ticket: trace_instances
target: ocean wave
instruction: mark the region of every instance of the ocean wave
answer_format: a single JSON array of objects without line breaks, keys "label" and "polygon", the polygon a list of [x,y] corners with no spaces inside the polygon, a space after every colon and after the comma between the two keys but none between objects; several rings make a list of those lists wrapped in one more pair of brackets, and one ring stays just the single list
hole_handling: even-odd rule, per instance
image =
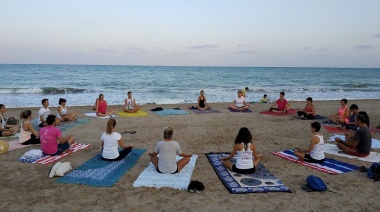
[{"label": "ocean wave", "polygon": [[96,92],[91,90],[86,89],[70,88],[61,88],[49,87],[45,87],[43,88],[0,88],[0,94],[47,94],[72,94],[70,93],[76,94],[83,93],[87,93]]}]

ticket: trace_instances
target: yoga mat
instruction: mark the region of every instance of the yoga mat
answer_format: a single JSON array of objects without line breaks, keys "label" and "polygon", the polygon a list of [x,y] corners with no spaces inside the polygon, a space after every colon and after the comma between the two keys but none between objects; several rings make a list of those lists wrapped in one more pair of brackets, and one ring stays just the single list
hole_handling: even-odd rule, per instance
[{"label": "yoga mat", "polygon": [[334,126],[338,125],[336,123],[331,121],[332,120],[326,120],[328,121],[323,121],[319,122],[320,124],[326,126],[326,125],[330,126],[330,125]]},{"label": "yoga mat", "polygon": [[32,145],[23,145],[19,143],[19,139],[15,139],[15,140],[8,141],[9,147],[8,151],[12,151],[12,150],[24,148],[31,146]]},{"label": "yoga mat", "polygon": [[74,143],[70,145],[70,150],[69,152],[65,152],[59,155],[53,156],[43,154],[43,155],[41,158],[37,159],[29,159],[22,157],[21,156],[18,160],[22,162],[31,163],[48,164],[52,163],[74,152],[76,152],[83,149],[91,147],[90,146],[90,144],[86,144]]},{"label": "yoga mat", "polygon": [[323,127],[326,131],[330,132],[334,132],[341,133],[347,132],[347,130],[343,129],[339,129],[336,127],[328,126],[324,125]]},{"label": "yoga mat", "polygon": [[231,108],[227,108],[231,111],[229,112],[235,112],[248,113],[252,113],[252,110],[249,109],[245,110],[236,110]]},{"label": "yoga mat", "polygon": [[[287,187],[278,179],[265,168],[263,164],[259,163],[258,167],[256,167],[255,173],[251,174],[238,174],[231,171],[226,168],[221,162],[219,158],[222,157],[226,157],[231,153],[206,153],[206,156],[214,169],[214,170],[219,178],[230,192],[235,194],[246,193],[255,193],[278,192],[291,192],[289,188]],[[231,160],[236,163],[236,157]]]},{"label": "yoga mat", "polygon": [[[190,182],[191,176],[195,166],[196,161],[198,157],[197,155],[193,155],[190,159],[190,161],[179,173],[173,174],[166,174],[158,173],[152,162],[148,167],[141,173],[137,179],[133,184],[133,187],[155,187],[153,188],[169,187],[182,190],[186,190]],[[176,156],[177,162],[182,157]]]},{"label": "yoga mat", "polygon": [[325,153],[327,153],[344,157],[357,159],[360,160],[370,162],[379,162],[380,160],[380,153],[375,152],[371,152],[369,153],[371,154],[366,157],[360,157],[349,155],[345,153],[340,153],[337,151],[341,151],[336,145],[332,144],[326,144],[325,142],[324,147]]},{"label": "yoga mat", "polygon": [[110,116],[100,117],[95,114],[97,113],[85,113],[84,115],[86,116],[98,118],[104,118],[102,119],[106,118],[110,118]]},{"label": "yoga mat", "polygon": [[295,119],[302,120],[317,120],[326,119],[329,117],[322,116],[317,114],[315,117],[315,119],[304,119],[302,115],[302,117],[296,116],[292,117]]},{"label": "yoga mat", "polygon": [[160,111],[155,111],[153,112],[160,116],[164,116],[177,115],[185,115],[190,114],[190,113],[183,110],[169,109],[165,109]]},{"label": "yoga mat", "polygon": [[280,113],[272,112],[268,110],[260,112],[260,114],[263,114],[276,116],[280,116],[293,115],[297,113],[297,110],[293,109],[289,109],[286,114],[284,113]]},{"label": "yoga mat", "polygon": [[147,149],[133,149],[124,159],[117,161],[107,161],[103,160],[100,153],[95,156],[74,170],[68,173],[64,176],[59,178],[54,182],[60,183],[77,184],[81,184],[90,186],[103,187],[110,187],[114,185],[127,171],[135,165],[141,156]]},{"label": "yoga mat", "polygon": [[284,150],[286,151],[272,152],[272,154],[273,154],[281,157],[285,159],[311,168],[319,171],[335,175],[344,173],[349,172],[354,170],[358,170],[358,167],[347,163],[328,158],[325,158],[324,162],[319,164],[315,163],[303,162],[299,161],[297,157],[294,154],[293,150]]},{"label": "yoga mat", "polygon": [[128,113],[123,111],[119,111],[116,113],[120,116],[125,117],[135,117],[144,116],[148,116],[148,113],[144,111],[140,110],[136,111],[138,112],[132,113]]},{"label": "yoga mat", "polygon": [[[57,126],[55,126],[61,130],[61,131],[65,131],[77,126],[87,123],[91,121],[89,118],[81,118],[73,121],[67,122],[59,122],[61,123]],[[38,118],[36,118],[32,120],[31,123],[36,131],[39,131],[41,129],[38,125]]]},{"label": "yoga mat", "polygon": [[[345,137],[344,135],[334,134],[333,136],[329,137],[327,141],[331,141],[335,142],[335,137],[337,137],[344,141],[345,141]],[[376,139],[373,139],[372,137],[371,148],[380,148],[380,140]]]},{"label": "yoga mat", "polygon": [[201,114],[214,113],[222,113],[218,110],[211,109],[209,110],[204,110],[192,109],[188,109],[197,114]]}]

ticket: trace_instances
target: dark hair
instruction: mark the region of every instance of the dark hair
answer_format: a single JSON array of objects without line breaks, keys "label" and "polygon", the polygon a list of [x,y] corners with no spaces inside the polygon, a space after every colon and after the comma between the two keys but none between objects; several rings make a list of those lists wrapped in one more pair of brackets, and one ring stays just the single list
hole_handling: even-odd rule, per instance
[{"label": "dark hair", "polygon": [[46,121],[47,125],[51,125],[55,122],[56,116],[54,115],[48,115],[48,118],[47,116]]},{"label": "dark hair", "polygon": [[285,92],[280,92],[281,95],[285,96]]},{"label": "dark hair", "polygon": [[174,130],[170,127],[168,127],[164,129],[164,131],[163,138],[166,139],[172,139],[173,131]]},{"label": "dark hair", "polygon": [[99,94],[99,99],[102,95],[103,97],[103,94]]},{"label": "dark hair", "polygon": [[358,110],[358,106],[356,104],[352,104],[349,109],[352,110]]},{"label": "dark hair", "polygon": [[59,105],[64,102],[66,102],[66,99],[60,98],[59,101]]},{"label": "dark hair", "polygon": [[107,121],[106,134],[112,134],[113,129],[116,125],[116,120],[114,119],[110,119]]},{"label": "dark hair", "polygon": [[348,100],[345,98],[340,100],[343,101],[346,105],[348,101]]},{"label": "dark hair", "polygon": [[236,92],[242,94],[242,91],[240,90]]},{"label": "dark hair", "polygon": [[313,101],[312,97],[309,97],[305,100],[312,102],[313,102]]},{"label": "dark hair", "polygon": [[1,109],[6,106],[4,104],[0,104],[0,109]]},{"label": "dark hair", "polygon": [[47,99],[42,99],[41,103],[43,104],[47,101],[49,100]]},{"label": "dark hair", "polygon": [[368,114],[364,111],[360,111],[358,116],[357,117],[361,116],[360,120],[359,118],[358,120],[359,120],[363,123],[367,124],[368,128],[370,125],[370,120]]},{"label": "dark hair", "polygon": [[20,119],[26,119],[30,117],[32,113],[31,110],[24,110],[26,111],[21,111],[20,114]]},{"label": "dark hair", "polygon": [[249,88],[247,87],[245,87],[245,90],[249,90]]},{"label": "dark hair", "polygon": [[264,97],[267,97],[267,94],[264,94]]},{"label": "dark hair", "polygon": [[237,135],[234,143],[236,143],[234,144],[244,143],[244,147],[245,149],[247,148],[247,144],[251,142],[252,142],[252,136],[250,132],[247,127],[242,127],[239,131]]},{"label": "dark hair", "polygon": [[321,126],[319,122],[313,122],[312,124],[311,122],[311,127],[315,129],[316,132],[319,132],[321,128]]},{"label": "dark hair", "polygon": [[131,91],[127,91],[129,92],[127,94],[133,93]]}]

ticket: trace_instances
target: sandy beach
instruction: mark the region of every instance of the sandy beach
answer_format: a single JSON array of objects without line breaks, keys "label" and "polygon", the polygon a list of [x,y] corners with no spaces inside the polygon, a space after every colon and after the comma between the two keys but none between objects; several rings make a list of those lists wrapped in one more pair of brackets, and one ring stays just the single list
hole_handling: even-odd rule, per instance
[{"label": "sandy beach", "polygon": [[[112,187],[108,188],[69,184],[54,183],[57,178],[46,178],[52,165],[46,165],[23,163],[16,160],[28,150],[40,147],[35,146],[15,150],[0,155],[0,201],[0,211],[197,211],[373,211],[380,211],[379,192],[379,183],[369,179],[366,174],[357,171],[336,175],[331,175],[294,163],[271,154],[271,152],[308,146],[311,137],[309,120],[294,120],[289,116],[272,116],[258,113],[269,108],[271,104],[250,104],[253,113],[231,113],[227,108],[230,103],[209,104],[222,113],[180,115],[160,117],[149,110],[155,107],[171,108],[178,107],[189,112],[188,107],[196,104],[164,105],[142,105],[142,110],[148,112],[149,116],[139,117],[117,117],[117,131],[134,130],[137,134],[123,134],[126,143],[147,150],[133,167]],[[219,179],[205,155],[209,152],[224,152],[231,151],[236,134],[241,127],[247,127],[251,132],[258,150],[264,157],[261,161],[267,169],[291,189],[292,193],[266,193],[230,194]],[[153,152],[157,141],[161,140],[164,127],[171,126],[174,130],[173,138],[180,143],[183,152],[196,154],[199,156],[191,179],[203,182],[206,188],[201,194],[168,188],[134,188],[132,185],[139,175],[150,163],[148,152]],[[91,148],[68,155],[59,161],[70,161],[75,169],[101,151],[100,137],[106,126],[106,119],[91,118],[90,122],[70,129],[62,134],[74,134],[77,142],[91,144]],[[360,111],[365,111],[370,115],[371,128],[380,124],[379,100],[349,100],[348,105],[357,104]],[[307,176],[312,174],[321,177],[326,183],[329,189],[338,192],[307,192],[301,189]],[[336,113],[340,105],[338,101],[314,101],[317,113],[324,116]],[[326,154],[327,157],[335,159],[355,165],[369,167],[372,163]],[[91,107],[72,107],[68,106],[69,110],[79,110],[79,118],[85,118],[84,113],[93,112]],[[18,117],[21,108],[8,108],[6,115]],[[306,102],[292,102],[292,108],[302,109]],[[321,129],[325,142],[333,134]],[[39,108],[32,108],[33,117],[37,116]],[[380,134],[372,134],[372,138],[380,139]],[[122,106],[110,106],[110,108],[121,110]],[[56,107],[49,107],[55,115]],[[380,152],[379,148],[371,151]]]}]

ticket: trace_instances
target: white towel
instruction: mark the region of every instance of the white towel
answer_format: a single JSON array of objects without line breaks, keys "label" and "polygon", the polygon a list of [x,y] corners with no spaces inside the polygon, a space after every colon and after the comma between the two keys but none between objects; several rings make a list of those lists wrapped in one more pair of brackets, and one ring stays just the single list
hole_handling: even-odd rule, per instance
[{"label": "white towel", "polygon": [[[134,187],[153,187],[157,188],[166,187],[170,187],[182,190],[186,190],[190,182],[191,176],[195,166],[196,161],[198,156],[194,154],[190,159],[190,161],[179,173],[175,174],[166,174],[158,173],[151,162],[148,167],[141,173],[137,179],[133,184]],[[176,156],[177,162],[182,157]]]},{"label": "white towel", "polygon": [[[344,141],[345,141],[345,136],[343,135],[337,134],[332,135],[334,136],[328,137],[330,138],[326,141],[335,141],[335,137],[337,137]],[[372,137],[372,141],[371,148],[380,148],[380,140],[374,139]]]},{"label": "white towel", "polygon": [[22,156],[25,158],[29,159],[38,158],[42,157],[42,153],[43,154],[41,150],[39,149],[32,149],[28,151]]},{"label": "white towel", "polygon": [[341,150],[335,145],[333,144],[326,144],[325,142],[324,147],[325,154],[326,153],[336,155],[349,158],[352,158],[364,161],[373,162],[379,162],[380,160],[380,153],[375,152],[371,152],[369,153],[371,154],[366,157],[360,157],[349,155],[345,153],[339,153],[337,152]]},{"label": "white towel", "polygon": [[95,114],[97,113],[86,113],[83,115],[87,116],[99,118],[110,118],[110,116],[100,117]]}]

